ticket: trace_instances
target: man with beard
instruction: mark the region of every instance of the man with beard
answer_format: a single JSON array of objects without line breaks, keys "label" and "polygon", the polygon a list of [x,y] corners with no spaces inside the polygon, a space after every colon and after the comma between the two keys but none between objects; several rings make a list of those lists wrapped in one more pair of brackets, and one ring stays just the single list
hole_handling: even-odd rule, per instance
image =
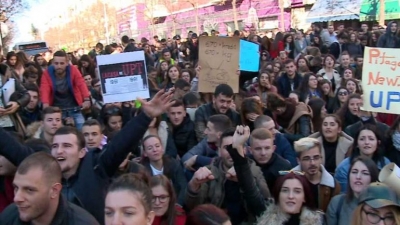
[{"label": "man with beard", "polygon": [[[190,210],[201,204],[212,204],[225,210],[231,219],[233,225],[240,224],[244,222],[249,222],[249,215],[244,206],[243,196],[238,185],[235,169],[233,167],[233,162],[231,157],[228,152],[227,148],[232,145],[232,142],[235,129],[231,128],[226,131],[221,135],[218,148],[218,158],[215,159],[212,164],[206,167],[202,167],[196,171],[193,177],[188,184],[185,199],[185,204],[188,208]],[[259,167],[257,167],[253,161],[250,165],[250,170],[256,184],[265,198],[271,197],[264,178]]]},{"label": "man with beard", "polygon": [[210,116],[218,114],[223,114],[229,117],[233,124],[233,126],[239,125],[241,122],[239,113],[231,109],[230,106],[232,103],[234,94],[233,90],[229,85],[225,84],[219,84],[215,89],[214,95],[211,103],[204,104],[197,109],[195,115],[195,125],[196,135],[199,142],[206,136],[204,132],[206,128],[207,123],[209,120]]},{"label": "man with beard", "polygon": [[[62,182],[63,186],[62,191],[67,200],[83,208],[95,217],[100,224],[104,224],[104,201],[108,186],[110,181],[130,151],[132,146],[138,146],[141,139],[147,130],[153,118],[157,117],[164,113],[174,102],[172,101],[173,92],[165,92],[162,90],[155,95],[150,102],[140,99],[142,113],[130,120],[115,136],[112,141],[101,150],[99,149],[86,151],[85,144],[85,139],[81,133],[75,128],[67,126],[59,129],[54,136],[52,144],[51,154],[58,162],[61,168],[63,177]],[[22,145],[3,129],[0,129],[0,154],[7,158],[10,162],[17,166],[27,157],[34,152],[31,148]]]},{"label": "man with beard", "polygon": [[7,207],[0,216],[0,224],[5,225],[42,224],[87,225],[99,225],[95,218],[83,209],[67,201],[61,194],[62,185],[61,184],[61,170],[56,160],[48,154],[43,152],[39,152],[33,154],[28,157],[19,165],[13,182],[15,195],[13,204]]},{"label": "man with beard", "polygon": [[40,93],[41,101],[43,104],[43,108],[50,106],[57,106],[63,110],[63,120],[67,117],[73,117],[76,126],[80,131],[85,120],[81,111],[81,107],[84,110],[90,108],[91,105],[90,94],[81,73],[79,71],[75,66],[69,65],[67,54],[63,51],[56,51],[54,55],[52,66],[45,70],[41,79]]},{"label": "man with beard", "polygon": [[306,137],[294,142],[294,147],[297,154],[297,158],[299,165],[292,170],[299,171],[303,171],[306,177],[310,184],[314,198],[319,209],[326,212],[329,203],[332,198],[336,195],[340,194],[340,184],[333,177],[324,167],[322,164],[321,147],[321,143],[317,139],[313,138]]}]

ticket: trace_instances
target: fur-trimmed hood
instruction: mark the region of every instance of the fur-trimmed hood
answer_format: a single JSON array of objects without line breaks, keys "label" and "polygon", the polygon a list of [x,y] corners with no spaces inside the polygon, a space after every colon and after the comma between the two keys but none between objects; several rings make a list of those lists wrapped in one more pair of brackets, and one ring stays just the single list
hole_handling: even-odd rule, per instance
[{"label": "fur-trimmed hood", "polygon": [[26,130],[27,134],[26,134],[28,138],[33,138],[40,139],[41,133],[42,135],[43,129],[42,122],[34,122],[27,126]]},{"label": "fur-trimmed hood", "polygon": [[[256,225],[282,225],[289,220],[290,216],[290,215],[285,213],[281,210],[279,206],[278,206],[274,204],[268,207],[264,214],[259,217],[257,221]],[[305,207],[303,207],[300,217],[300,225],[322,225],[324,224],[323,213],[319,211],[313,211]]]}]

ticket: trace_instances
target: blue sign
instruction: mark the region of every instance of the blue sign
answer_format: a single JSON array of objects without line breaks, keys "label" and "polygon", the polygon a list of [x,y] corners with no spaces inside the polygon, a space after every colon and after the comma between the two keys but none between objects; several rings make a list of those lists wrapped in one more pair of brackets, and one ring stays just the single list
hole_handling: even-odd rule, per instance
[{"label": "blue sign", "polygon": [[252,42],[247,41],[243,40],[240,40],[239,64],[240,70],[245,71],[257,72],[259,71],[259,67],[260,55],[259,51],[260,46],[259,45]]}]

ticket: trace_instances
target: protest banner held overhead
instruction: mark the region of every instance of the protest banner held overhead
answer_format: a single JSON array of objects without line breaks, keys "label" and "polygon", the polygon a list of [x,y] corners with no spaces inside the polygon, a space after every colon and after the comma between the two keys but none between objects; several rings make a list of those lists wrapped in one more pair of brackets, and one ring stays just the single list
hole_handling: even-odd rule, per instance
[{"label": "protest banner held overhead", "polygon": [[362,82],[363,92],[363,108],[368,111],[395,114],[399,114],[400,110],[400,55],[398,49],[384,48],[375,48],[365,47]]},{"label": "protest banner held overhead", "polygon": [[243,40],[240,40],[240,63],[239,61],[240,70],[243,71],[258,72],[259,68],[260,60],[259,61],[260,55],[259,50],[260,46],[258,44],[251,42]]},{"label": "protest banner held overhead", "polygon": [[96,57],[98,66],[104,103],[123,102],[135,100],[137,97],[144,98],[149,98],[149,94],[148,83],[145,59],[143,51],[139,51],[135,52],[131,52],[118,54],[102,55]]}]

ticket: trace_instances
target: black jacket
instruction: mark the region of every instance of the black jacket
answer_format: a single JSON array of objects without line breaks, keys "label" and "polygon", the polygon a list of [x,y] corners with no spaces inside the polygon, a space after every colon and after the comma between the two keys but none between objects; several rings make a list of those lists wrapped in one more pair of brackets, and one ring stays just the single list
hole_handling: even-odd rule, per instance
[{"label": "black jacket", "polygon": [[[170,179],[175,191],[177,200],[177,203],[183,206],[185,195],[185,193],[188,181],[186,179],[183,168],[181,165],[180,161],[169,156],[165,155],[163,158],[163,163],[164,167],[163,169],[163,173],[166,177]],[[146,168],[146,172],[147,172],[152,176],[153,176],[151,166],[150,168],[150,163],[148,159],[144,159],[141,164]]]},{"label": "black jacket", "polygon": [[293,80],[293,90],[292,89],[290,80],[287,74],[288,73],[283,73],[279,78],[277,81],[277,86],[278,92],[282,97],[287,98],[289,97],[290,92],[294,90],[298,89],[302,80],[302,76],[300,75],[296,72],[296,74]]},{"label": "black jacket", "polygon": [[[73,203],[77,203],[91,214],[102,224],[104,224],[104,201],[109,182],[118,169],[119,166],[124,160],[130,151],[131,146],[137,146],[147,129],[152,119],[148,117],[142,112],[139,116],[135,117],[123,127],[121,131],[114,137],[112,141],[101,150],[94,150],[87,152],[85,156],[81,160],[77,173],[67,180],[63,179],[63,188],[62,192],[67,199]],[[4,130],[0,128],[0,154],[7,158],[10,162],[17,166],[28,156],[35,151],[21,144],[17,141],[8,133]]]},{"label": "black jacket", "polygon": [[189,115],[186,115],[184,119],[180,125],[176,127],[173,126],[168,117],[166,120],[168,127],[172,134],[173,139],[178,152],[179,157],[183,157],[183,155],[197,144],[197,140],[195,130],[195,126],[194,122],[190,119]]},{"label": "black jacket", "polygon": [[[61,195],[59,201],[58,207],[55,215],[50,224],[53,225],[97,225],[99,224],[93,216],[83,209],[69,202]],[[0,225],[27,225],[32,224],[29,222],[24,222],[20,220],[19,215],[18,207],[14,204],[10,204],[0,215]]]},{"label": "black jacket", "polygon": [[274,190],[274,188],[275,182],[280,175],[279,176],[279,171],[287,171],[292,169],[292,168],[291,164],[280,156],[275,153],[274,152],[271,158],[267,164],[261,165],[256,162],[256,165],[260,167],[268,186],[269,190]]}]

